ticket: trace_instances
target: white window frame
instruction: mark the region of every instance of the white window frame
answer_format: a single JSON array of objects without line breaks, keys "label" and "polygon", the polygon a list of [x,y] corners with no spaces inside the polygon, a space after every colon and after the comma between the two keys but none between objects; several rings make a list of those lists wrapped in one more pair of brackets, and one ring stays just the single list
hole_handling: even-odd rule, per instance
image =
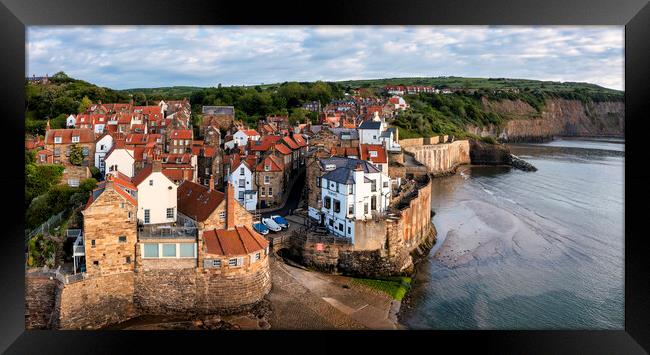
[{"label": "white window frame", "polygon": [[[174,209],[173,207],[171,208],[167,208],[166,211],[166,218],[169,219],[173,219],[174,217]],[[171,212],[171,217],[170,214],[170,210]]]},{"label": "white window frame", "polygon": [[264,184],[266,185],[270,184],[270,176],[266,175],[264,177]]},{"label": "white window frame", "polygon": [[55,144],[59,144],[62,143],[62,137],[54,137],[54,142]]},{"label": "white window frame", "polygon": [[72,136],[72,143],[77,143],[79,142],[80,138],[79,136]]}]

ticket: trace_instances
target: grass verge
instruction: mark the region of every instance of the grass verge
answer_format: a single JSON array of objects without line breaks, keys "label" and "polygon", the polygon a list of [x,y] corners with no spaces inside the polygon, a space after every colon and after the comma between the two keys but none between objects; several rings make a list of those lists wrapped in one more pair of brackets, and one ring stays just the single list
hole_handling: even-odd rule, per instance
[{"label": "grass verge", "polygon": [[387,294],[394,299],[400,301],[403,299],[411,285],[412,280],[410,277],[397,276],[393,277],[388,277],[381,279],[376,279],[354,278],[353,281],[359,284],[364,285],[383,292]]}]

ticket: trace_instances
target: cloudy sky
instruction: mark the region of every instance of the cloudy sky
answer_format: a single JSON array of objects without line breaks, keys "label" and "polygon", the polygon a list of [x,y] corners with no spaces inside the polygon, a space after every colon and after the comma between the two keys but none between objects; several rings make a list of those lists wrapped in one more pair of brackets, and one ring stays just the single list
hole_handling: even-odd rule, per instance
[{"label": "cloudy sky", "polygon": [[624,89],[624,27],[487,27],[481,26],[459,27],[442,26],[386,27],[281,27],[187,26],[175,27],[129,26],[83,27],[58,26],[54,27],[29,27],[27,31],[27,76],[50,74],[63,70],[71,76],[100,85],[117,89],[182,85],[193,86],[246,85],[292,81],[338,80],[425,76],[499,77],[588,82],[619,90]]}]

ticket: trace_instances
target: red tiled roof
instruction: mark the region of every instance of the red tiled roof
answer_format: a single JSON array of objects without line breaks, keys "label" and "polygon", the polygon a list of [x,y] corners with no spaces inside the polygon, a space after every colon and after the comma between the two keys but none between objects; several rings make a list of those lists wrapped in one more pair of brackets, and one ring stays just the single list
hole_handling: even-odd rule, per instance
[{"label": "red tiled roof", "polygon": [[332,147],[330,150],[330,154],[338,156],[348,157],[352,156],[359,157],[359,151],[357,147]]},{"label": "red tiled roof", "polygon": [[185,139],[189,140],[192,139],[192,130],[188,129],[177,129],[175,130],[171,130],[169,133],[169,139]]},{"label": "red tiled roof", "polygon": [[282,138],[282,142],[286,144],[287,146],[293,150],[299,149],[301,147],[294,141],[288,136],[286,136]]},{"label": "red tiled roof", "polygon": [[187,181],[192,179],[193,172],[194,171],[190,169],[178,168],[174,168],[172,169],[163,167],[162,169],[162,173],[171,180],[174,181]]},{"label": "red tiled roof", "polygon": [[136,174],[131,180],[133,184],[137,186],[141,183],[151,174],[152,170],[152,165],[147,165]]},{"label": "red tiled roof", "polygon": [[274,146],[275,150],[281,153],[282,154],[287,155],[291,154],[291,150],[286,146],[283,144],[282,144],[279,143]]},{"label": "red tiled roof", "polygon": [[306,147],[307,145],[307,143],[306,142],[301,134],[293,134],[292,139],[297,143],[299,147]]},{"label": "red tiled roof", "polygon": [[280,136],[270,135],[266,135],[268,136],[263,136],[260,140],[256,141],[248,141],[249,149],[252,151],[268,151],[271,147],[272,146],[282,138]]},{"label": "red tiled roof", "polygon": [[[387,157],[386,151],[383,145],[369,144],[361,144],[361,153],[360,160],[368,160],[378,164],[384,164],[388,162]],[[370,154],[371,150],[377,152],[377,157],[371,157]]]},{"label": "red tiled roof", "polygon": [[194,219],[197,221],[202,221],[206,220],[224,199],[224,193],[214,190],[210,191],[208,187],[186,180],[179,185],[177,190],[178,206],[178,211],[189,217]]},{"label": "red tiled roof", "polygon": [[51,129],[46,132],[45,142],[48,144],[54,144],[54,137],[62,137],[62,144],[72,144],[72,136],[79,136],[79,143],[94,143],[94,133],[91,129],[85,128],[79,128],[77,129]]},{"label": "red tiled roof", "polygon": [[280,172],[284,170],[284,165],[278,157],[274,155],[268,155],[262,162],[257,165],[256,170],[256,171],[261,172],[267,171],[266,169],[265,171],[265,166],[270,166],[270,172]]},{"label": "red tiled roof", "polygon": [[256,130],[252,129],[247,129],[245,130],[240,130],[244,133],[249,137],[255,136],[259,136],[260,135]]},{"label": "red tiled roof", "polygon": [[252,230],[250,226],[245,226],[241,227],[236,227],[231,230],[219,229],[204,231],[203,238],[206,248],[208,254],[228,256],[234,256],[245,255],[265,249],[268,245],[268,241],[256,232]]}]

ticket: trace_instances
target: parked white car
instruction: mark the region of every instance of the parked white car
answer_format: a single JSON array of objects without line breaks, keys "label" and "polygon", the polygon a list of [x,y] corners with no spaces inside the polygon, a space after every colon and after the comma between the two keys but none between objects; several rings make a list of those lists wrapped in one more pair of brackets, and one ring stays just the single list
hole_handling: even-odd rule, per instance
[{"label": "parked white car", "polygon": [[262,223],[272,231],[275,232],[281,231],[282,228],[272,219],[270,218],[262,218]]}]

